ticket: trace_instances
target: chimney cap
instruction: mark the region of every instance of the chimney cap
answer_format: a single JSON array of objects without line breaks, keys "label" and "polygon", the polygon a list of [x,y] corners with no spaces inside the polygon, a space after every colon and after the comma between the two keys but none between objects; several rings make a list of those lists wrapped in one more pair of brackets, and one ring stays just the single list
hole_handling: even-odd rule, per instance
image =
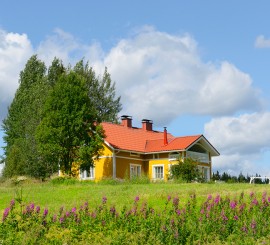
[{"label": "chimney cap", "polygon": [[153,123],[153,121],[148,119],[142,119],[142,123]]},{"label": "chimney cap", "polygon": [[121,119],[132,119],[132,116],[127,115],[123,115],[122,114]]}]

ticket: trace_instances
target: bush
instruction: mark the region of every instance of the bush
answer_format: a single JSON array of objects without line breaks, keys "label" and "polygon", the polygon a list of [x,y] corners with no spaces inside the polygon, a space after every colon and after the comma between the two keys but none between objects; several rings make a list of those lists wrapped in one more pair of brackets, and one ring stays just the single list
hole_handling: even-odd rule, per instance
[{"label": "bush", "polygon": [[79,180],[70,176],[57,176],[59,177],[55,177],[51,179],[51,183],[56,185],[58,184],[73,185],[80,182],[79,181]]},{"label": "bush", "polygon": [[178,164],[172,165],[171,170],[171,174],[170,178],[178,180],[179,179],[184,182],[191,182],[195,180],[199,180],[200,176],[199,171],[197,166],[198,166],[197,162],[190,158],[186,158],[183,162],[179,160]]}]

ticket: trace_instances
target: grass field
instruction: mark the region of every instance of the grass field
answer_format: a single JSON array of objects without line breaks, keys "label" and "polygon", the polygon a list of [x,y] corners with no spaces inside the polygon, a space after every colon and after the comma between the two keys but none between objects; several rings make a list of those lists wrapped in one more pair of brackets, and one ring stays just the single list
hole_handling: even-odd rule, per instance
[{"label": "grass field", "polygon": [[40,182],[33,180],[27,180],[16,182],[9,180],[0,184],[0,211],[2,215],[0,223],[0,244],[117,244],[245,244],[268,244],[270,237],[269,217],[270,213],[270,185],[211,183],[200,184],[195,182],[189,184],[168,182],[164,183],[128,182],[123,182],[108,180],[97,183],[76,181],[72,179],[57,179],[46,182]]},{"label": "grass field", "polygon": [[142,184],[118,183],[107,181],[97,183],[89,182],[67,181],[62,183],[44,182],[40,182],[31,180],[28,180],[16,185],[10,182],[6,182],[0,183],[0,214],[8,205],[11,199],[22,198],[24,203],[28,204],[32,202],[43,207],[45,207],[52,211],[57,211],[62,205],[66,208],[71,208],[75,206],[79,206],[86,201],[95,206],[99,204],[104,196],[107,197],[109,205],[114,205],[118,208],[131,205],[135,197],[139,196],[140,200],[146,202],[155,209],[163,208],[167,199],[168,195],[179,197],[180,202],[184,202],[192,194],[196,194],[198,201],[202,201],[206,199],[209,194],[215,195],[219,194],[224,197],[227,195],[234,196],[238,196],[242,191],[246,194],[253,192],[260,195],[265,191],[270,194],[270,185],[263,184],[259,185],[251,184],[241,184],[237,183],[231,184],[223,183],[219,184],[213,183],[212,184],[206,183],[201,184],[197,183],[154,183]]}]

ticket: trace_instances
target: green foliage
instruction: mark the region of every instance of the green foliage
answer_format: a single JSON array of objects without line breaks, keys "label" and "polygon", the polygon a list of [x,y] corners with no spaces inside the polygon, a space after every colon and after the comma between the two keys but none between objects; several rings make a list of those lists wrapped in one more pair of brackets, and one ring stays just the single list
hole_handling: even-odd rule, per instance
[{"label": "green foliage", "polygon": [[39,177],[40,172],[34,171],[33,167],[40,164],[40,160],[36,145],[35,134],[35,129],[40,122],[43,105],[47,95],[48,87],[45,77],[46,68],[44,63],[37,59],[37,56],[32,56],[27,63],[24,70],[20,74],[20,85],[10,106],[8,111],[8,115],[3,122],[3,128],[5,133],[4,140],[6,142],[5,153],[5,163],[4,176],[8,177],[25,174]]},{"label": "green foliage", "polygon": [[96,111],[87,93],[85,80],[80,78],[76,73],[71,71],[68,73],[61,76],[54,88],[49,94],[44,107],[44,116],[39,126],[38,126],[36,135],[39,145],[40,152],[50,161],[56,164],[58,163],[63,172],[69,174],[71,173],[71,167],[73,162],[81,162],[81,167],[84,169],[88,168],[93,165],[92,156],[98,156],[102,148],[103,136],[102,128],[96,124],[97,114],[96,116]]},{"label": "green foliage", "polygon": [[9,108],[7,117],[4,120],[2,126],[5,134],[4,139],[6,146],[4,149],[4,157],[5,167],[3,173],[4,177],[10,177],[18,175],[28,175],[37,178],[44,179],[57,171],[59,164],[66,172],[70,173],[70,166],[72,161],[81,161],[81,169],[86,169],[93,164],[92,157],[98,154],[103,136],[102,129],[98,124],[102,121],[117,121],[117,114],[121,110],[120,97],[116,98],[115,93],[115,84],[111,82],[110,76],[106,68],[102,78],[97,78],[93,70],[88,64],[84,65],[82,60],[72,69],[71,67],[65,68],[61,60],[55,58],[47,71],[45,64],[34,55],[27,62],[24,69],[20,74],[19,87]]},{"label": "green foliage", "polygon": [[89,98],[90,98],[97,113],[97,117],[102,121],[113,122],[118,122],[118,114],[122,108],[120,101],[120,97],[116,97],[115,88],[115,83],[112,83],[110,75],[106,67],[102,78],[96,77],[94,70],[90,67],[88,63],[84,64],[83,59],[77,63],[73,69],[76,74],[78,74],[84,78],[86,83]]},{"label": "green foliage", "polygon": [[186,182],[190,182],[195,180],[199,178],[200,176],[199,171],[197,167],[197,162],[190,158],[187,158],[183,160],[185,161],[179,161],[178,164],[172,165],[171,170],[171,178],[174,179]]},{"label": "green foliage", "polygon": [[60,177],[53,178],[51,181],[52,184],[55,185],[63,184],[66,185],[73,185],[79,182],[78,180],[70,176],[58,176]]}]

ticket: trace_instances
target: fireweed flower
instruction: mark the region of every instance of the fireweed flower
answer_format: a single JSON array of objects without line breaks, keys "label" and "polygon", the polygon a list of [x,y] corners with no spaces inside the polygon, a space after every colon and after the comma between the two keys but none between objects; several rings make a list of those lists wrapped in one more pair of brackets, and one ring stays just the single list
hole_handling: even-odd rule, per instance
[{"label": "fireweed flower", "polygon": [[66,217],[69,217],[70,216],[70,212],[68,210],[66,213]]},{"label": "fireweed flower", "polygon": [[52,223],[53,221],[55,223],[57,219],[57,215],[55,213],[52,219]]},{"label": "fireweed flower", "polygon": [[212,195],[210,194],[209,193],[207,200],[211,200],[212,199]]},{"label": "fireweed flower", "polygon": [[36,213],[40,213],[40,206],[36,206]]},{"label": "fireweed flower", "polygon": [[237,202],[235,201],[231,201],[230,203],[230,207],[231,209],[235,209],[237,205]]},{"label": "fireweed flower", "polygon": [[46,217],[48,213],[48,209],[46,207],[43,214],[44,217]]},{"label": "fireweed flower", "polygon": [[234,217],[234,220],[238,220],[239,218],[236,214]]},{"label": "fireweed flower", "polygon": [[250,225],[251,228],[254,229],[256,228],[256,221],[254,220],[253,219]]},{"label": "fireweed flower", "polygon": [[34,203],[31,203],[30,205],[30,209],[33,210],[34,210],[34,206],[35,207]]},{"label": "fireweed flower", "polygon": [[105,195],[102,199],[102,203],[105,204],[106,204],[107,200],[106,196]]},{"label": "fireweed flower", "polygon": [[170,202],[171,198],[171,196],[169,194],[167,198],[168,202]]},{"label": "fireweed flower", "polygon": [[77,212],[76,211],[76,207],[73,207],[71,211],[73,213]]},{"label": "fireweed flower", "polygon": [[92,218],[96,218],[96,213],[94,212],[92,212],[91,215]]},{"label": "fireweed flower", "polygon": [[134,200],[134,202],[138,202],[139,200],[139,196],[136,196]]},{"label": "fireweed flower", "polygon": [[176,211],[176,213],[179,217],[181,213],[181,212],[178,208]]},{"label": "fireweed flower", "polygon": [[215,204],[218,204],[220,201],[220,195],[217,195],[214,200]]},{"label": "fireweed flower", "polygon": [[8,215],[10,210],[9,206],[8,208],[5,209],[3,214],[2,221],[4,222]]},{"label": "fireweed flower", "polygon": [[15,205],[15,200],[13,198],[10,202],[10,209],[12,209]]},{"label": "fireweed flower", "polygon": [[254,192],[251,192],[250,195],[251,199],[254,195]]},{"label": "fireweed flower", "polygon": [[253,206],[254,205],[258,205],[259,204],[257,199],[255,197],[252,201]]},{"label": "fireweed flower", "polygon": [[117,213],[116,212],[116,210],[114,206],[110,208],[110,212],[113,214]]},{"label": "fireweed flower", "polygon": [[244,226],[240,229],[244,232],[247,233],[248,231],[247,227],[245,226]]},{"label": "fireweed flower", "polygon": [[176,196],[173,200],[173,204],[176,208],[178,206],[179,202],[179,198],[177,197]]}]

